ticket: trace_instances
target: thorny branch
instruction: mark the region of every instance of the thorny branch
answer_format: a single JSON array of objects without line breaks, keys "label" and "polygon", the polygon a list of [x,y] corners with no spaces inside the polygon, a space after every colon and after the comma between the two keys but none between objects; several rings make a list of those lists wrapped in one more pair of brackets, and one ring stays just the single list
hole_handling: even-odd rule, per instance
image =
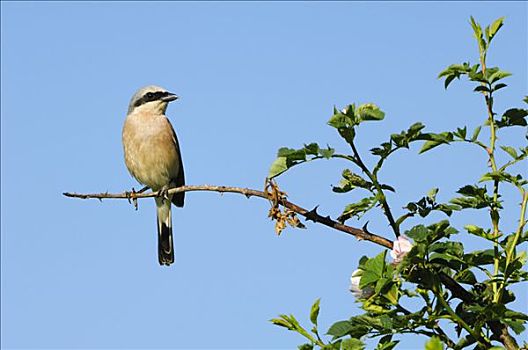
[{"label": "thorny branch", "polygon": [[[354,236],[359,240],[367,240],[392,250],[393,242],[383,237],[369,232],[365,229],[360,229],[348,226],[331,219],[329,216],[324,217],[317,213],[317,207],[311,210],[305,209],[287,200],[285,193],[280,191],[275,183],[269,183],[266,187],[265,191],[261,191],[247,188],[224,186],[206,185],[191,185],[168,189],[165,194],[173,194],[182,192],[203,191],[209,191],[223,193],[236,193],[244,195],[248,198],[253,197],[258,197],[270,200],[272,205],[269,216],[277,221],[276,230],[279,234],[287,223],[295,227],[304,227],[293,214],[298,214],[304,217],[308,220],[316,222]],[[73,198],[90,199],[123,199],[132,200],[136,206],[136,199],[145,198],[158,197],[164,194],[162,191],[142,193],[134,191],[114,194],[106,192],[105,193],[83,194],[66,192],[62,195]],[[279,205],[286,209],[284,211],[280,211]]]},{"label": "thorny branch", "polygon": [[[276,221],[276,231],[279,235],[287,224],[300,228],[305,227],[294,214],[298,214],[306,218],[306,220],[316,222],[353,236],[360,240],[367,240],[392,250],[393,242],[385,238],[370,232],[365,228],[359,229],[342,224],[332,219],[328,216],[324,217],[317,213],[317,206],[310,210],[305,209],[287,200],[284,192],[280,191],[277,185],[273,182],[268,182],[264,191],[238,187],[207,185],[193,185],[171,188],[166,191],[149,192],[145,193],[147,188],[135,191],[114,194],[106,192],[102,193],[84,194],[66,192],[62,194],[67,197],[85,199],[126,199],[134,204],[137,210],[137,199],[156,197],[183,192],[204,191],[209,191],[223,193],[236,193],[244,195],[248,198],[253,197],[258,197],[269,200],[271,205],[269,216]],[[452,278],[444,273],[440,273],[440,277],[447,289],[451,291],[453,297],[470,304],[474,302],[473,295]],[[514,338],[509,334],[506,326],[498,322],[489,322],[494,338],[498,338],[503,344],[508,344],[507,349],[513,349],[518,348]],[[282,212],[278,206],[285,208]]]}]

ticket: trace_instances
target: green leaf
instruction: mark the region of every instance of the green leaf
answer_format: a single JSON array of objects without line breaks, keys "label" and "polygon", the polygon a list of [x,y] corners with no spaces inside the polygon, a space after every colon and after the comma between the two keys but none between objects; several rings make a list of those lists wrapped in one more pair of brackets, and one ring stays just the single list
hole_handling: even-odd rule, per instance
[{"label": "green leaf", "polygon": [[480,85],[473,89],[475,90],[472,91],[477,92],[484,92],[489,93],[490,91],[490,90],[487,86],[483,85]]},{"label": "green leaf", "polygon": [[335,152],[336,151],[332,148],[329,147],[329,146],[325,149],[319,149],[319,154],[326,159],[330,159]]},{"label": "green leaf", "polygon": [[434,336],[429,339],[429,340],[425,345],[425,350],[442,350],[444,349],[443,344],[439,338],[435,336]]},{"label": "green leaf", "polygon": [[489,84],[492,84],[496,82],[497,81],[512,75],[511,73],[504,71],[498,70],[489,76],[488,80]]},{"label": "green leaf", "polygon": [[380,147],[374,148],[373,148],[369,151],[374,155],[381,156],[379,157],[385,158],[388,156],[392,149],[392,144],[389,142],[385,142],[381,144]]},{"label": "green leaf", "polygon": [[479,134],[481,130],[481,126],[478,126],[474,131],[472,136],[471,141],[474,142],[478,139]]},{"label": "green leaf", "polygon": [[320,309],[320,298],[318,298],[314,303],[311,308],[310,314],[310,318],[311,322],[315,325],[317,325],[317,321]]},{"label": "green leaf", "polygon": [[487,250],[482,250],[476,251],[466,254],[463,256],[463,260],[469,265],[474,266],[478,266],[492,264],[494,263],[494,251],[493,249],[489,249]]},{"label": "green leaf", "polygon": [[498,91],[498,90],[503,88],[508,86],[506,85],[508,84],[502,83],[498,83],[500,84],[496,84],[493,88],[492,91]]},{"label": "green leaf", "polygon": [[453,198],[450,202],[453,204],[457,205],[464,209],[468,208],[479,209],[491,206],[493,202],[493,198],[486,194],[486,187],[482,187],[467,185],[456,191],[464,196],[464,197]]},{"label": "green leaf", "polygon": [[342,213],[336,220],[342,223],[354,216],[356,216],[359,218],[366,212],[373,208],[378,201],[378,198],[374,197],[367,197],[362,199],[358,202],[347,205],[344,209]]},{"label": "green leaf", "polygon": [[300,149],[293,149],[285,147],[283,147],[278,150],[277,156],[280,157],[286,157],[288,160],[293,161],[299,161],[306,160],[306,151],[304,148]]},{"label": "green leaf", "polygon": [[487,38],[488,44],[490,43],[498,31],[502,26],[503,25],[504,17],[500,17],[500,18],[494,21],[487,29],[488,29],[487,32],[488,33]]},{"label": "green leaf", "polygon": [[294,326],[289,319],[290,318],[286,315],[280,315],[280,318],[275,318],[270,320],[270,322],[271,322],[275,325],[286,328],[289,330],[294,330],[295,328]]},{"label": "green leaf", "polygon": [[516,159],[518,157],[517,150],[516,152],[515,148],[508,146],[501,146],[501,149],[505,151],[507,153],[514,159]]},{"label": "green leaf", "polygon": [[286,157],[278,157],[272,164],[269,171],[268,176],[270,179],[275,177],[281,174],[287,170],[288,170],[287,159]]},{"label": "green leaf", "polygon": [[474,36],[477,40],[479,48],[479,51],[481,55],[485,54],[485,53],[487,49],[487,45],[483,37],[482,28],[474,19],[471,15],[470,19],[470,23],[472,27],[474,34]]},{"label": "green leaf", "polygon": [[470,66],[468,61],[468,63],[463,63],[462,65],[458,64],[455,64],[451,65],[440,73],[438,76],[438,78],[446,77],[444,84],[445,90],[456,77],[458,80],[461,75],[468,74],[471,70]]},{"label": "green leaf", "polygon": [[381,294],[392,304],[397,306],[399,299],[400,296],[399,289],[396,283],[392,283],[387,291],[387,292]]},{"label": "green leaf", "polygon": [[417,225],[412,228],[412,229],[405,232],[405,235],[417,242],[422,242],[426,241],[428,236],[429,236],[430,232],[424,225]]},{"label": "green leaf", "polygon": [[453,134],[450,132],[443,132],[438,134],[432,133],[424,134],[424,135],[428,141],[424,143],[422,147],[419,152],[420,154],[430,150],[442,144],[449,144],[452,140],[453,142]]},{"label": "green leaf", "polygon": [[501,119],[496,122],[499,128],[513,126],[527,126],[528,124],[525,118],[528,116],[528,110],[524,109],[513,108],[506,111],[503,115]]},{"label": "green leaf", "polygon": [[385,259],[386,251],[382,252],[375,257],[367,260],[363,265],[363,273],[361,277],[359,288],[363,289],[368,285],[376,283],[383,275],[385,264]]},{"label": "green leaf", "polygon": [[304,148],[304,154],[307,155],[313,155],[317,156],[319,153],[319,145],[316,143],[311,143],[307,145],[305,143]]},{"label": "green leaf", "polygon": [[333,186],[333,191],[337,193],[345,193],[350,191],[356,188],[361,188],[369,190],[373,187],[372,183],[364,179],[360,176],[354,173],[348,169],[345,169],[342,173],[343,178],[340,182],[338,186]]},{"label": "green leaf", "polygon": [[341,350],[363,350],[365,349],[365,345],[361,340],[354,338],[346,338],[348,339],[344,339],[341,343]]},{"label": "green leaf", "polygon": [[359,117],[361,121],[376,121],[383,120],[385,115],[385,113],[380,110],[378,106],[372,103],[366,103],[368,104],[363,104],[358,107],[357,110],[357,114]]},{"label": "green leaf", "polygon": [[307,344],[303,344],[299,346],[298,347],[299,350],[313,350],[313,345],[309,343],[305,343]]},{"label": "green leaf", "polygon": [[496,237],[491,233],[491,230],[485,230],[482,228],[475,225],[467,225],[463,227],[469,232],[469,233],[486,239],[491,241],[495,241]]},{"label": "green leaf", "polygon": [[[376,350],[391,350],[400,342],[397,340],[393,341],[392,338],[392,334],[389,334],[382,337],[381,337],[377,345]],[[387,329],[389,327],[383,327]]]},{"label": "green leaf", "polygon": [[455,274],[454,278],[457,282],[471,285],[475,285],[477,282],[477,280],[474,274],[471,270],[467,269],[465,269]]},{"label": "green leaf", "polygon": [[334,337],[335,338],[341,337],[346,335],[352,331],[354,330],[354,325],[349,321],[339,321],[335,323],[329,328],[329,329],[326,334]]},{"label": "green leaf", "polygon": [[518,335],[522,334],[525,330],[524,321],[516,320],[506,320],[506,319],[502,321],[505,323]]}]

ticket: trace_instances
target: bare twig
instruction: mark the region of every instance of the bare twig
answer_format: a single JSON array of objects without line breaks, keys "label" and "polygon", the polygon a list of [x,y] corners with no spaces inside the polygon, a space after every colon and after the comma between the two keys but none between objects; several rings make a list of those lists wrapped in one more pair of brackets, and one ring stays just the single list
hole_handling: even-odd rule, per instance
[{"label": "bare twig", "polygon": [[[279,204],[298,214],[303,216],[308,220],[314,221],[337,230],[354,236],[360,240],[367,240],[392,250],[393,242],[381,236],[356,228],[345,225],[333,220],[328,216],[325,217],[320,215],[315,210],[307,210],[281,197],[279,200]],[[222,193],[236,193],[244,195],[248,198],[253,197],[258,197],[270,200],[269,193],[252,189],[236,187],[207,185],[190,185],[176,188],[172,188],[168,190],[168,194],[173,194],[182,192],[203,191],[210,191]],[[66,192],[62,194],[72,198],[89,199],[122,199],[133,200],[141,198],[148,198],[160,196],[160,191],[156,192],[141,193],[135,192],[129,192],[114,194],[105,192],[105,193],[82,194]]]}]

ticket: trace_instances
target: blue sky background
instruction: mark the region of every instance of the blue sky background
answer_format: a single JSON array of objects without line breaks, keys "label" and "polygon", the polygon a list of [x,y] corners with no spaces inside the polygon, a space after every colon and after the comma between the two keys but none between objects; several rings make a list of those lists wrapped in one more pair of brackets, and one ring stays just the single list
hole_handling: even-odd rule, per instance
[{"label": "blue sky background", "polygon": [[[166,269],[157,264],[154,200],[141,200],[138,212],[125,201],[86,201],[64,198],[61,192],[120,192],[139,186],[127,172],[122,155],[121,130],[130,97],[141,85],[158,84],[182,96],[167,112],[180,138],[188,184],[223,184],[262,189],[268,169],[280,146],[298,147],[313,140],[345,152],[348,148],[326,124],[334,106],[375,101],[386,113],[386,120],[360,128],[359,148],[363,153],[419,120],[431,131],[451,130],[467,124],[470,131],[486,118],[482,97],[472,92],[471,84],[457,82],[446,92],[436,75],[449,64],[477,60],[477,50],[468,21],[471,14],[484,25],[503,15],[506,20],[489,54],[489,63],[514,73],[496,99],[496,111],[519,105],[527,90],[527,2],[373,2],[214,3],[210,2],[1,2],[1,341],[4,348],[265,348],[290,349],[303,342],[301,337],[267,322],[280,313],[293,313],[306,325],[311,302],[321,296],[320,326],[324,331],[334,322],[359,312],[353,296],[348,292],[349,278],[361,255],[376,255],[381,248],[311,222],[306,230],[287,230],[278,238],[267,216],[268,202],[259,199],[197,192],[187,194],[185,209],[173,211],[177,263]],[[448,201],[462,184],[474,183],[486,169],[486,154],[465,144],[417,155],[417,147],[396,155],[387,164],[381,178],[399,190],[389,201],[398,214],[403,205],[440,186],[439,200]],[[358,195],[337,195],[330,192],[347,163],[323,161],[298,167],[278,180],[291,200],[308,208],[319,204],[321,213],[335,216]],[[512,230],[517,223],[518,194],[505,190],[504,231]],[[390,233],[379,212],[349,224],[360,227],[369,219],[369,230],[382,234]],[[487,213],[453,217],[452,223],[459,228],[468,223],[487,225]],[[523,146],[525,130],[520,128],[499,136],[512,146]],[[402,336],[402,348],[423,348],[425,337]],[[517,308],[527,310],[527,288],[518,288]],[[469,249],[483,248],[479,241],[462,234],[457,236]]]}]

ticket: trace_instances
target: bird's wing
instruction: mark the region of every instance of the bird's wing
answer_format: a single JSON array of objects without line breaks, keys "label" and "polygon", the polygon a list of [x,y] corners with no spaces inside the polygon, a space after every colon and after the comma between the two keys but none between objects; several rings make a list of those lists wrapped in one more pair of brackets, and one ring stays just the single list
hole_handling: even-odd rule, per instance
[{"label": "bird's wing", "polygon": [[[178,170],[177,174],[172,174],[174,177],[171,178],[171,182],[177,187],[184,186],[185,184],[184,168],[178,139],[175,131],[167,117],[167,121],[170,127],[172,133],[172,137],[177,155],[179,163]],[[174,195],[172,199],[173,204],[174,204],[178,207],[183,207],[184,205],[185,192],[181,192]]]}]

